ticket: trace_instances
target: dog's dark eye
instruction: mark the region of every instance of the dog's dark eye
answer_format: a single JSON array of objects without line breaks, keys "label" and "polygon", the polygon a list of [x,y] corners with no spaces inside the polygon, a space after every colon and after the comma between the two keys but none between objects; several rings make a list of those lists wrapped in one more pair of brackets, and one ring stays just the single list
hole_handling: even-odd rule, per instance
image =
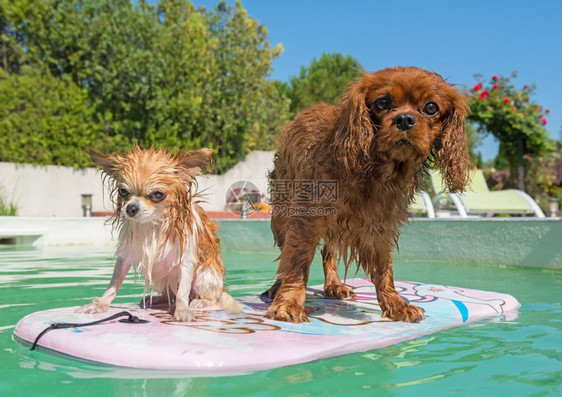
[{"label": "dog's dark eye", "polygon": [[129,196],[129,192],[126,189],[120,188],[118,191],[119,196],[123,198],[127,198],[125,197]]},{"label": "dog's dark eye", "polygon": [[424,105],[423,112],[430,116],[433,116],[437,114],[439,110],[439,109],[436,103],[432,102],[428,102]]},{"label": "dog's dark eye", "polygon": [[152,193],[148,196],[151,201],[156,202],[154,203],[160,202],[166,198],[166,196],[163,192],[157,191]]},{"label": "dog's dark eye", "polygon": [[373,104],[374,110],[378,112],[381,112],[390,109],[391,105],[391,101],[389,97],[383,97],[376,99]]}]

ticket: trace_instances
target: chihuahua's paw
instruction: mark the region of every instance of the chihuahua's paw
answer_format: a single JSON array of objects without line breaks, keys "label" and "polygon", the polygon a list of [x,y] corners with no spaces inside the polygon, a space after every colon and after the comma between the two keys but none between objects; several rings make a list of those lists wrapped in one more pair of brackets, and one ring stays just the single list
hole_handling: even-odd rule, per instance
[{"label": "chihuahua's paw", "polygon": [[203,309],[217,304],[217,302],[208,299],[204,299],[200,298],[198,299],[194,299],[190,302],[189,307],[191,309]]},{"label": "chihuahua's paw", "polygon": [[193,316],[190,312],[188,308],[184,308],[182,307],[180,308],[176,308],[175,312],[174,313],[174,318],[176,321],[183,322],[188,322],[193,321],[194,317]]},{"label": "chihuahua's paw", "polygon": [[97,298],[94,298],[93,302],[82,306],[77,309],[76,312],[79,313],[93,314],[106,312],[110,304]]}]

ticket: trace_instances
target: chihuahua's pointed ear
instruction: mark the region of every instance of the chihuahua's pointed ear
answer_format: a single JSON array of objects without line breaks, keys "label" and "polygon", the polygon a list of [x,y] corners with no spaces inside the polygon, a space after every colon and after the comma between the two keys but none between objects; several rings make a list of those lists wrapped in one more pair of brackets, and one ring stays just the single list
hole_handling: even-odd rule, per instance
[{"label": "chihuahua's pointed ear", "polygon": [[122,170],[122,162],[117,156],[107,155],[97,152],[91,149],[87,149],[86,151],[90,156],[93,161],[97,166],[101,167],[106,174],[113,176]]},{"label": "chihuahua's pointed ear", "polygon": [[187,171],[190,175],[195,176],[200,174],[202,170],[210,170],[213,150],[208,148],[203,148],[196,150],[190,151],[180,154],[178,158],[179,162]]}]

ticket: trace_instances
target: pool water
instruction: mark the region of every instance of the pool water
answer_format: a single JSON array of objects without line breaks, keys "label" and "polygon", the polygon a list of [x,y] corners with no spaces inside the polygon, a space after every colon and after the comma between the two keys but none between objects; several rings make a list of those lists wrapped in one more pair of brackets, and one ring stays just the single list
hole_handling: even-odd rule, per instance
[{"label": "pool water", "polygon": [[[18,320],[31,312],[86,303],[94,296],[101,296],[113,272],[112,248],[70,247],[14,249],[0,247],[0,396],[57,396],[68,395],[91,396],[235,396],[384,395],[500,395],[562,395],[562,271],[436,262],[395,262],[395,277],[399,280],[427,282],[508,293],[516,297],[522,305],[516,319],[497,318],[459,327],[390,347],[276,369],[235,376],[213,377],[191,377],[178,373],[124,369],[89,364],[30,350],[13,341],[13,329]],[[260,293],[270,286],[275,273],[277,252],[273,250],[261,253],[224,250],[228,288],[234,297]],[[139,301],[143,290],[143,281],[130,274],[119,292],[116,302]],[[311,271],[310,284],[320,284],[324,281],[318,255]]]}]

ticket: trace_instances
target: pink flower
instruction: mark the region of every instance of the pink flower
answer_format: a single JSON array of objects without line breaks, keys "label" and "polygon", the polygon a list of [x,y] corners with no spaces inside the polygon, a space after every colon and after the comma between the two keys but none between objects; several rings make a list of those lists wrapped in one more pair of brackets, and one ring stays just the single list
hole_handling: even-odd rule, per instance
[{"label": "pink flower", "polygon": [[495,81],[497,81],[498,77],[499,76],[495,75],[491,78]]},{"label": "pink flower", "polygon": [[505,104],[509,104],[510,103],[510,99],[507,97],[506,96],[503,100],[503,101]]},{"label": "pink flower", "polygon": [[544,117],[542,117],[540,121],[543,126],[547,124],[547,119]]},{"label": "pink flower", "polygon": [[480,99],[484,100],[489,94],[489,91],[483,90],[485,91],[482,91],[480,95]]},{"label": "pink flower", "polygon": [[493,85],[493,89],[497,90],[499,87],[499,86],[497,83]]},{"label": "pink flower", "polygon": [[483,84],[481,82],[479,83],[473,87],[474,92],[475,91],[479,91],[482,88]]}]

